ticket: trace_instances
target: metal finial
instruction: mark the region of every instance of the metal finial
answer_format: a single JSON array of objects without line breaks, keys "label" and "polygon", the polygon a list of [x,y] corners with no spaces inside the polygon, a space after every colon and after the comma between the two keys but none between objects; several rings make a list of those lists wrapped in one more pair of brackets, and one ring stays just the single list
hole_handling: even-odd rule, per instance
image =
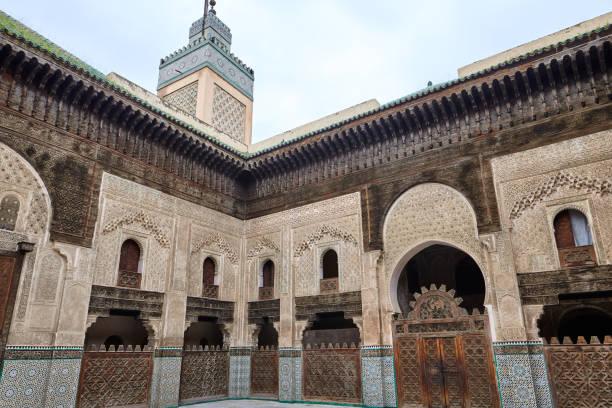
[{"label": "metal finial", "polygon": [[212,14],[216,14],[216,10],[215,12],[214,8],[216,4],[216,0],[210,0],[210,13]]}]

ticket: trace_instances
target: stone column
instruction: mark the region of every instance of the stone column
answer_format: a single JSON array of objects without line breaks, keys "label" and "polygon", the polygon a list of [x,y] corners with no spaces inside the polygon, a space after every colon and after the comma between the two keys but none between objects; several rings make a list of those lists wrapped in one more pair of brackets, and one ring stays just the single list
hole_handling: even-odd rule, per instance
[{"label": "stone column", "polygon": [[186,291],[190,250],[189,249],[190,223],[187,219],[178,216],[176,230],[185,233],[176,233],[173,261],[172,268],[169,272],[166,282],[166,290],[163,309],[161,332],[158,336],[159,340],[154,352],[154,362],[151,389],[150,407],[161,408],[177,406],[179,401],[180,378],[187,298]]},{"label": "stone column", "polygon": [[362,299],[363,327],[363,345],[361,351],[363,405],[371,407],[388,407],[395,406],[395,377],[392,345],[383,343],[381,327],[382,322],[381,313],[378,266],[382,251],[371,251],[364,254],[363,259]]}]

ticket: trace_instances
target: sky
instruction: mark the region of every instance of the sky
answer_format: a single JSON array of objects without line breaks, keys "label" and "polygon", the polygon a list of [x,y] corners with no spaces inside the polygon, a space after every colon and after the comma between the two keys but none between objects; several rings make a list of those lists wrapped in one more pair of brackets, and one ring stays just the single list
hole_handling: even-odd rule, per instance
[{"label": "sky", "polygon": [[[232,51],[255,71],[254,119],[253,142],[259,141],[324,116],[373,98],[382,104],[424,88],[428,81],[443,82],[457,77],[457,68],[612,10],[612,0],[420,0],[217,0],[217,15],[231,28],[233,36]],[[116,72],[155,93],[160,59],[187,44],[189,26],[203,13],[203,0],[0,0],[0,8],[104,73]]]}]

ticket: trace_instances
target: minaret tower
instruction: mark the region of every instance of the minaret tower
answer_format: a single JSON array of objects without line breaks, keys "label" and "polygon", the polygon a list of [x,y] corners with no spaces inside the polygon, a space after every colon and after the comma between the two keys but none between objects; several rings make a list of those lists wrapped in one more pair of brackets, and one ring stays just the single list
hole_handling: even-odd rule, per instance
[{"label": "minaret tower", "polygon": [[205,122],[235,140],[248,145],[251,141],[252,127],[253,97],[254,71],[243,63],[240,59],[230,52],[232,39],[231,30],[217,17],[215,9],[216,0],[205,0],[204,16],[193,23],[190,29],[188,45],[161,60],[159,71],[158,96],[165,102]]}]

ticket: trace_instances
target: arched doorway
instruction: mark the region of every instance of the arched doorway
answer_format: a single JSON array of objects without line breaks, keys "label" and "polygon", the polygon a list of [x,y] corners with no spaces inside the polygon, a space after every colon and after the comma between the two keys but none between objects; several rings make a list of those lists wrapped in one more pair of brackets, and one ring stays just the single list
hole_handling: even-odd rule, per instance
[{"label": "arched doorway", "polygon": [[488,319],[484,305],[486,290],[484,277],[477,263],[466,253],[454,247],[438,244],[433,244],[422,249],[405,262],[397,279],[394,296],[401,313],[395,321],[393,329],[398,389],[398,406],[448,407],[499,407],[494,370]]}]

